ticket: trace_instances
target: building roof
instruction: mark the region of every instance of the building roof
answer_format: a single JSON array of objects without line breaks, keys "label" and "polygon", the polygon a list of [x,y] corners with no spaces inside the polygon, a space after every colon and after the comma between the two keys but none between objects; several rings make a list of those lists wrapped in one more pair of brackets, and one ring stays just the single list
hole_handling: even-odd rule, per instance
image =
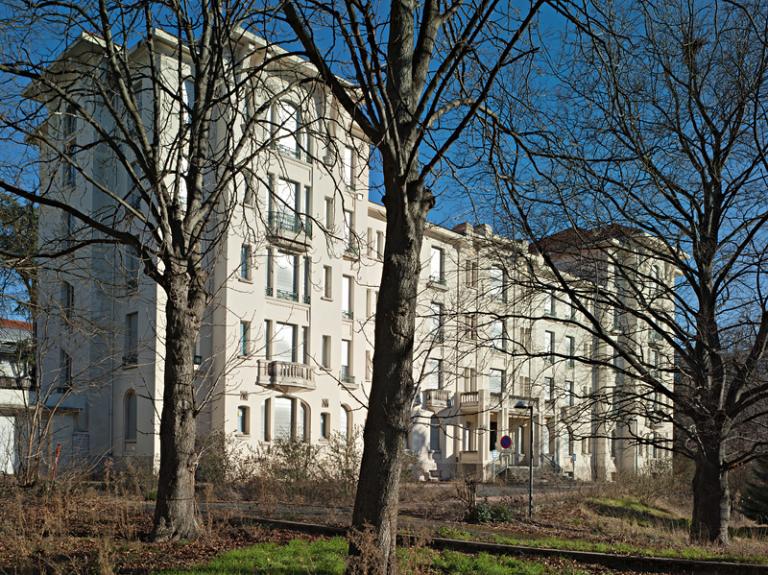
[{"label": "building roof", "polygon": [[31,334],[32,330],[32,324],[29,322],[18,320],[0,318],[0,329],[13,329],[29,331]]},{"label": "building roof", "polygon": [[560,252],[566,252],[590,247],[613,240],[624,241],[646,235],[642,230],[616,223],[589,229],[574,227],[564,230],[543,238],[537,242],[532,242],[529,246],[530,252],[535,252],[538,246],[541,251]]}]

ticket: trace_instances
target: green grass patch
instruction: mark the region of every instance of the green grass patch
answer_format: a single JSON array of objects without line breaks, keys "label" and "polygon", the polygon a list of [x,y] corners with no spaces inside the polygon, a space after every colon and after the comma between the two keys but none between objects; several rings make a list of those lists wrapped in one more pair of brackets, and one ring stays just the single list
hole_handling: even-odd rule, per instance
[{"label": "green grass patch", "polygon": [[[347,550],[347,540],[338,538],[320,539],[314,541],[294,540],[284,545],[265,543],[224,553],[207,564],[188,569],[161,571],[162,575],[247,575],[259,574],[282,575],[343,575]],[[496,556],[483,553],[476,555],[447,551],[441,552],[425,548],[402,548],[397,551],[402,571],[427,573],[441,575],[588,575],[587,571],[560,565],[555,569],[537,561],[523,560],[507,556]]]},{"label": "green grass patch", "polygon": [[703,547],[691,546],[680,548],[654,548],[638,546],[620,542],[609,543],[550,537],[530,539],[503,535],[494,535],[490,538],[494,543],[528,547],[590,552],[650,557],[676,558],[698,560],[733,561],[731,562],[768,564],[768,557],[762,556],[732,555]]}]

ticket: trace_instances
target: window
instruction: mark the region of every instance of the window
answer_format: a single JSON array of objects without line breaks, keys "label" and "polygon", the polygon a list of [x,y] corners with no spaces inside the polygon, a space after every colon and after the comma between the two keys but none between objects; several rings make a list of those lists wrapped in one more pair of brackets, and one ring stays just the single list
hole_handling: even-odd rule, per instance
[{"label": "window", "polygon": [[532,329],[529,327],[520,327],[520,344],[525,351],[530,351],[532,346]]},{"label": "window", "polygon": [[68,390],[72,385],[72,358],[64,350],[60,350],[60,362],[59,385],[59,390]]},{"label": "window", "polygon": [[662,293],[661,276],[660,265],[654,264],[651,269],[652,275],[651,295],[655,297],[659,297]]},{"label": "window", "polygon": [[274,438],[277,440],[287,441],[292,439],[292,428],[293,402],[290,398],[284,397],[277,397],[273,399],[274,409],[273,417],[274,421]]},{"label": "window", "polygon": [[271,441],[271,399],[265,399],[261,404],[262,437],[262,441]]},{"label": "window", "polygon": [[467,287],[475,288],[477,284],[478,262],[472,260],[468,260],[466,265],[465,274],[465,283]]},{"label": "window", "polygon": [[490,369],[489,374],[489,393],[503,393],[505,374],[503,370],[497,369]]},{"label": "window", "polygon": [[265,354],[265,359],[272,359],[273,339],[272,320],[265,320],[264,323]]},{"label": "window", "polygon": [[373,365],[372,351],[367,349],[365,353],[366,371],[366,380],[369,381],[372,379]]},{"label": "window", "polygon": [[493,266],[490,268],[489,279],[489,296],[494,299],[506,301],[505,282],[505,272],[500,266]]},{"label": "window", "polygon": [[430,358],[426,360],[423,380],[421,386],[422,390],[435,389],[440,389],[443,385],[443,369],[442,360]]},{"label": "window", "polygon": [[74,186],[76,181],[75,152],[75,145],[73,142],[66,145],[65,151],[64,180],[64,185],[69,186]]},{"label": "window", "polygon": [[576,320],[577,308],[574,302],[570,302],[570,314],[569,316],[571,320]]},{"label": "window", "polygon": [[62,284],[62,313],[64,321],[70,329],[74,314],[74,287],[69,283],[65,281]]},{"label": "window", "polygon": [[555,383],[554,378],[550,377],[545,377],[544,382],[545,390],[547,394],[547,399],[552,402],[556,396]]},{"label": "window", "polygon": [[544,361],[553,364],[555,360],[555,333],[552,331],[545,331],[545,356]]},{"label": "window", "polygon": [[569,406],[575,406],[575,385],[574,381],[566,380],[565,385],[567,396],[567,402]]},{"label": "window", "polygon": [[504,320],[498,319],[492,321],[489,325],[489,337],[494,348],[505,351],[506,347],[505,329]]},{"label": "window", "polygon": [[298,275],[298,256],[278,251],[274,257],[274,264],[276,279],[276,285],[275,296],[279,298],[294,301],[298,301],[298,287],[297,283]]},{"label": "window", "polygon": [[354,251],[355,247],[353,243],[354,233],[354,215],[352,211],[348,210],[344,210],[343,214],[344,216],[344,220],[343,239],[346,251]]},{"label": "window", "polygon": [[333,198],[327,197],[325,199],[325,226],[328,230],[332,230],[334,227],[334,202]]},{"label": "window", "polygon": [[352,344],[351,340],[342,339],[341,346],[341,381],[349,383],[354,381],[351,368],[352,350],[351,351]]},{"label": "window", "polygon": [[249,206],[254,206],[256,202],[256,194],[253,182],[250,177],[246,176],[244,179],[244,197],[243,201],[244,205]]},{"label": "window", "polygon": [[430,420],[430,451],[436,452],[440,451],[440,425],[438,417],[433,415]]},{"label": "window", "polygon": [[553,294],[547,294],[546,299],[545,306],[546,304],[546,309],[545,313],[550,316],[555,317],[556,315],[556,299]]},{"label": "window", "polygon": [[526,376],[519,376],[519,388],[518,392],[521,396],[526,397],[531,397],[531,382],[530,377]]},{"label": "window", "polygon": [[346,319],[353,319],[354,315],[353,308],[353,278],[350,276],[344,275],[342,279],[342,316]]},{"label": "window", "polygon": [[377,230],[376,235],[376,253],[379,260],[383,259],[385,244],[385,237],[383,232]]},{"label": "window", "polygon": [[272,211],[283,214],[285,221],[279,222],[281,227],[294,231],[292,225],[296,213],[299,209],[299,185],[295,182],[282,178],[278,178],[274,184],[273,189],[273,193],[270,197],[272,204]]},{"label": "window", "polygon": [[342,437],[347,440],[351,439],[352,425],[352,416],[350,408],[342,404],[340,408],[339,432]]},{"label": "window", "polygon": [[330,414],[326,412],[322,412],[320,415],[321,420],[320,424],[321,430],[321,437],[324,439],[330,439]]},{"label": "window", "polygon": [[65,140],[71,139],[75,134],[77,127],[77,118],[75,106],[72,104],[67,104],[62,120],[62,135]]},{"label": "window", "polygon": [[466,316],[465,315],[466,331],[467,337],[472,340],[476,340],[478,335],[477,324],[477,316],[472,313]]},{"label": "window", "polygon": [[321,364],[323,368],[327,369],[331,369],[331,336],[323,335],[322,338],[322,351]]},{"label": "window", "polygon": [[438,247],[432,246],[431,250],[430,269],[430,281],[440,284],[445,284],[444,261],[444,250]]},{"label": "window", "polygon": [[576,346],[575,342],[575,338],[572,336],[566,336],[566,339],[568,351],[568,364],[567,362],[568,367],[574,367],[575,365]]},{"label": "window", "polygon": [[374,233],[371,227],[367,228],[366,251],[366,255],[369,257],[373,257],[375,249],[374,240]]},{"label": "window", "polygon": [[271,357],[275,360],[287,362],[297,362],[297,326],[288,323],[276,322],[275,329],[271,339],[272,353]]},{"label": "window", "polygon": [[300,115],[298,108],[294,104],[284,101],[280,101],[273,107],[273,135],[278,146],[283,150],[299,157],[301,152]]},{"label": "window", "polygon": [[310,417],[308,405],[298,401],[293,404],[298,406],[298,411],[294,417],[296,421],[296,430],[295,439],[301,441],[309,441],[309,427]]},{"label": "window", "polygon": [[249,435],[250,431],[250,417],[249,413],[250,411],[249,407],[245,406],[238,406],[237,411],[237,433],[245,435]]},{"label": "window", "polygon": [[475,369],[471,368],[464,368],[463,378],[464,380],[464,392],[472,392],[477,391],[477,382],[476,373]]},{"label": "window", "polygon": [[436,343],[442,343],[444,340],[444,320],[445,322],[444,313],[444,305],[438,302],[431,302],[431,333]]},{"label": "window", "polygon": [[248,244],[244,244],[241,246],[240,263],[240,279],[251,281],[252,277],[252,268],[251,264],[252,260],[252,246]]},{"label": "window", "polygon": [[343,151],[342,172],[343,181],[346,187],[350,188],[354,188],[355,183],[354,172],[354,149],[350,146],[346,146]]},{"label": "window", "polygon": [[199,333],[196,339],[194,348],[193,363],[194,365],[198,366],[202,364],[202,359],[201,338],[201,334]]},{"label": "window", "polygon": [[138,277],[139,273],[140,263],[139,257],[133,248],[128,246],[125,251],[125,280],[127,288],[132,290],[137,288],[139,281]]},{"label": "window", "polygon": [[250,338],[250,322],[246,321],[241,321],[240,324],[239,347],[239,354],[244,357],[249,356],[251,351]]},{"label": "window", "polygon": [[304,292],[303,301],[306,305],[311,303],[312,279],[312,273],[311,258],[307,256],[303,257],[304,265],[304,284],[303,288]]},{"label": "window", "polygon": [[332,282],[333,272],[331,266],[324,266],[323,285],[323,297],[328,300],[332,299]]},{"label": "window", "polygon": [[138,361],[138,312],[134,312],[126,315],[126,327],[124,344],[123,365],[136,365]]},{"label": "window", "polygon": [[124,429],[124,440],[127,442],[135,442],[137,437],[137,397],[135,391],[132,389],[127,391],[124,397],[123,403],[124,413],[123,411],[124,421],[123,425]]}]

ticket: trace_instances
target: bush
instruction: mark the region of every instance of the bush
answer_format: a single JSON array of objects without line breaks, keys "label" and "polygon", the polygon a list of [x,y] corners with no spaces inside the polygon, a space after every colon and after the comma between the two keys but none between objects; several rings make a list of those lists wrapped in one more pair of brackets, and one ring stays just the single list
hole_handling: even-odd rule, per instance
[{"label": "bush", "polygon": [[481,524],[486,523],[507,523],[515,520],[515,515],[508,502],[490,503],[486,500],[475,505],[470,509],[465,517],[465,521],[469,523]]}]

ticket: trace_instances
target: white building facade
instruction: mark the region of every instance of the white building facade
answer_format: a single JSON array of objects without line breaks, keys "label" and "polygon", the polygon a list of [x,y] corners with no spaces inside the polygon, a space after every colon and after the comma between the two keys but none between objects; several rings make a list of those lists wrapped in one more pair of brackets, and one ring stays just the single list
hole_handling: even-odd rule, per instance
[{"label": "white building facade", "polygon": [[[230,192],[237,201],[226,235],[209,257],[211,305],[203,323],[195,359],[198,366],[201,408],[197,423],[200,443],[222,433],[242,447],[258,448],[288,439],[323,444],[336,432],[351,439],[364,424],[375,344],[373,330],[385,234],[385,209],[368,198],[368,143],[322,89],[304,93],[291,85],[288,74],[277,69],[253,98],[273,100],[265,121],[281,128],[253,135],[277,140],[252,166],[253,176],[238,179]],[[630,438],[653,433],[671,435],[671,428],[636,419],[630,435],[595,418],[603,408],[593,398],[617,385],[617,375],[579,360],[599,352],[599,346],[572,322],[571,307],[563,298],[533,291],[519,280],[526,245],[495,236],[489,226],[461,225],[452,230],[430,225],[423,246],[415,374],[419,387],[408,448],[416,455],[418,476],[443,480],[469,474],[488,480],[504,470],[528,465],[581,479],[609,479],[621,471],[640,471],[664,456]],[[46,342],[41,360],[41,384],[70,392],[66,405],[77,410],[81,451],[91,459],[137,457],[157,464],[163,375],[164,293],[140,272],[137,261],[123,250],[93,244],[41,274],[41,299],[48,315],[38,328],[38,337]],[[105,201],[82,174],[60,169],[43,172],[44,185],[88,214],[98,213]],[[129,196],[130,180],[94,147],[77,158],[83,172]],[[59,209],[42,208],[39,236],[52,244],[89,234]],[[51,109],[46,129],[86,150],[93,129],[64,110]],[[310,125],[320,121],[320,110],[330,110],[335,119],[321,137]],[[66,55],[77,59],[92,39],[81,38]],[[232,128],[224,123],[212,138],[222,141],[222,130]],[[512,441],[508,449],[500,445],[505,435]]]}]

